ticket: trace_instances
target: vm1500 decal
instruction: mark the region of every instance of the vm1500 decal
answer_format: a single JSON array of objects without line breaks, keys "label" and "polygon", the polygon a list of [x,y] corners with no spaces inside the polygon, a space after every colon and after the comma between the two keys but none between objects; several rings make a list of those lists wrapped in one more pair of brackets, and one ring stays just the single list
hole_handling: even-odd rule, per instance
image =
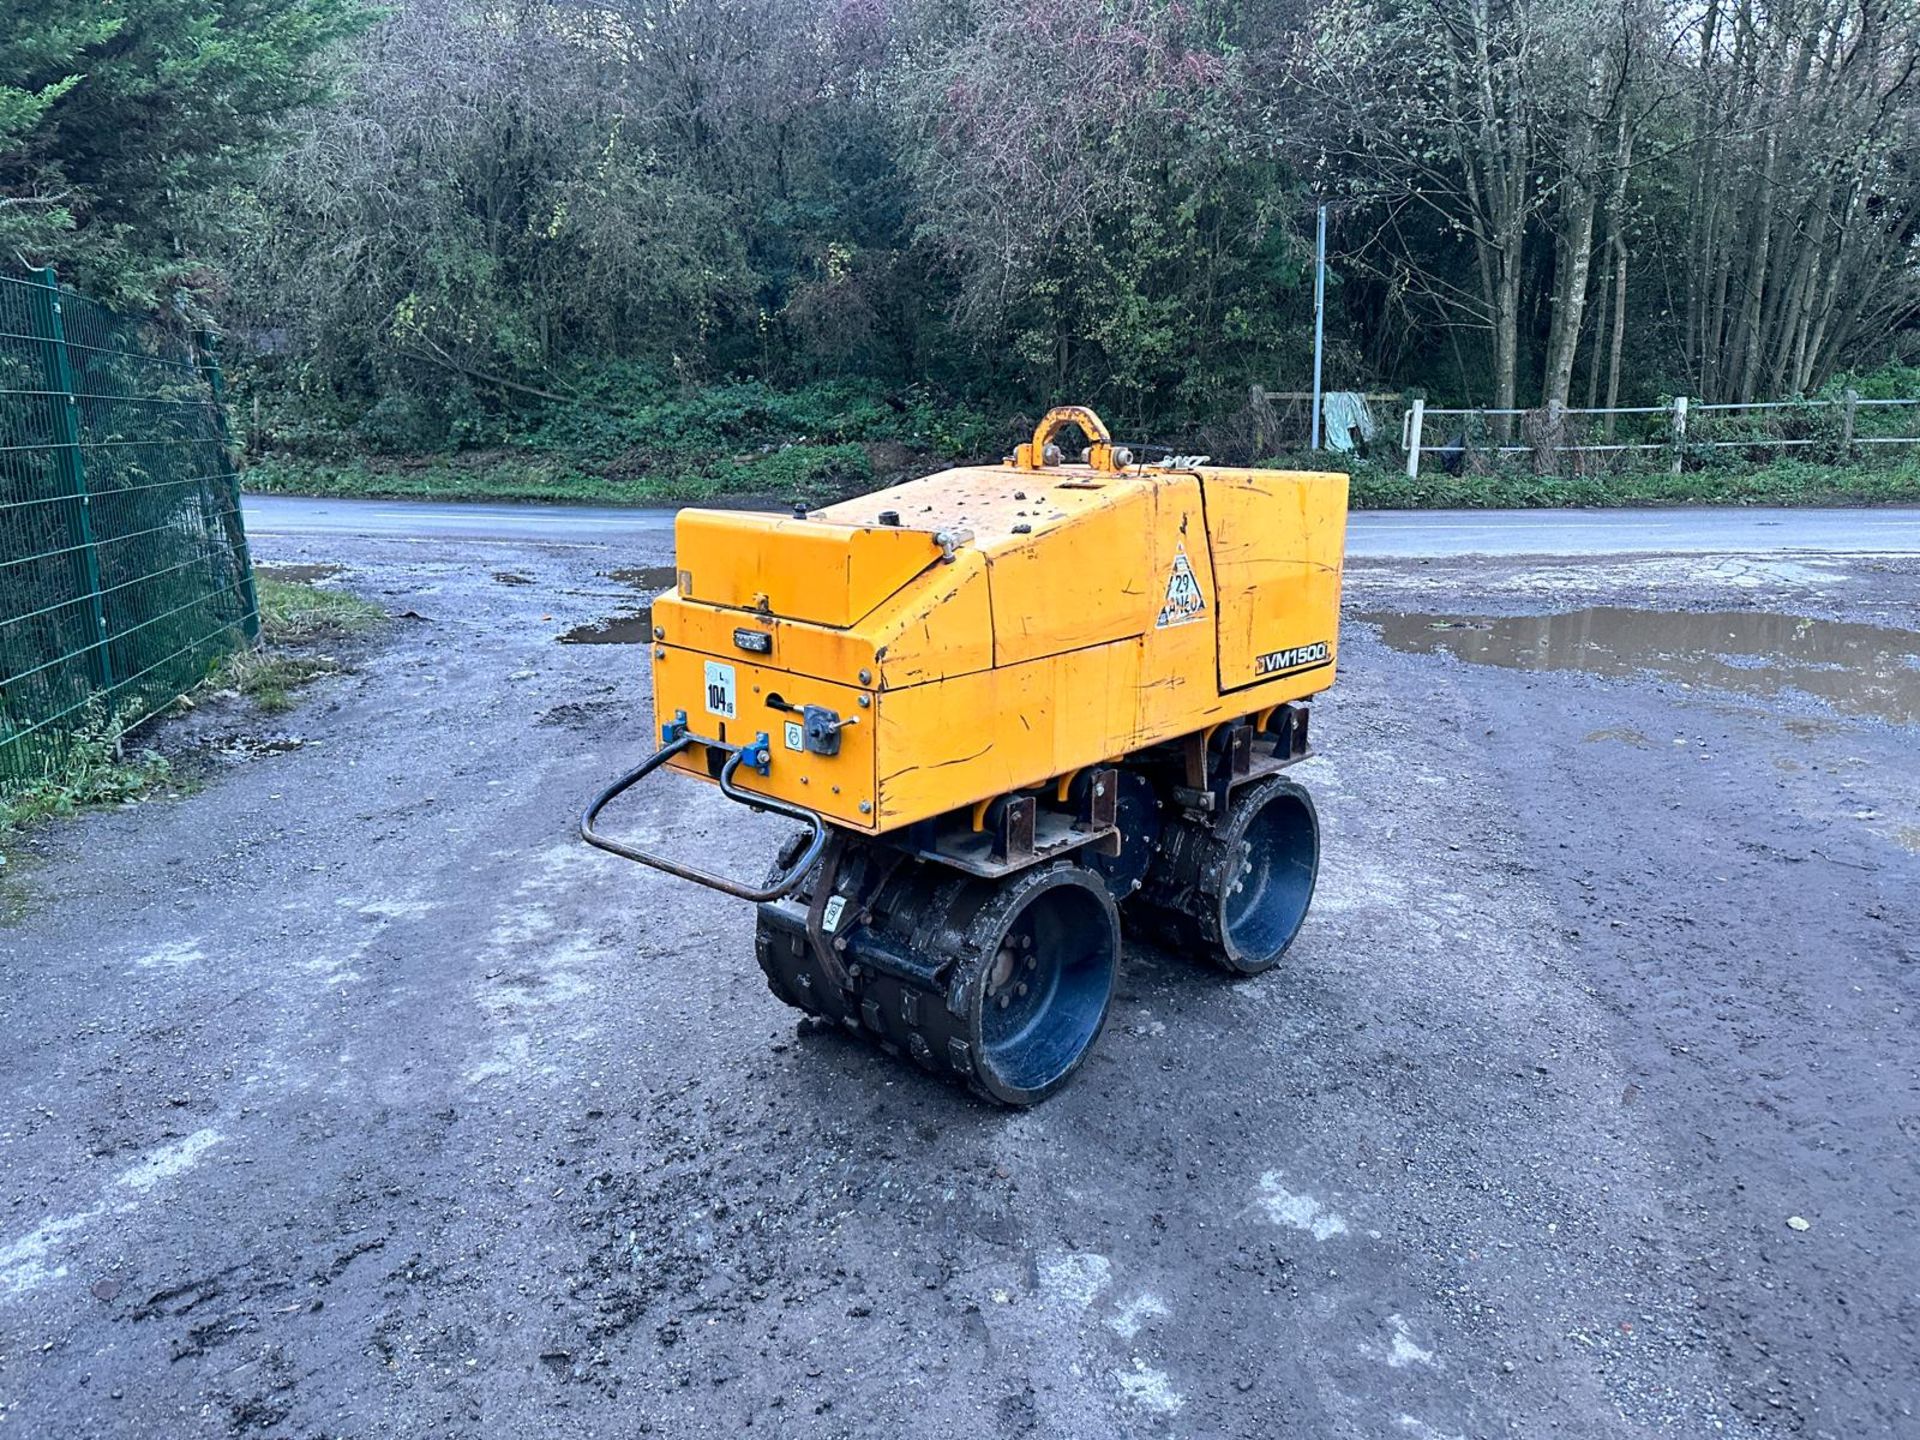
[{"label": "vm1500 decal", "polygon": [[1257,656],[1254,663],[1254,673],[1258,676],[1269,678],[1319,667],[1330,663],[1330,644],[1326,640],[1265,653]]}]

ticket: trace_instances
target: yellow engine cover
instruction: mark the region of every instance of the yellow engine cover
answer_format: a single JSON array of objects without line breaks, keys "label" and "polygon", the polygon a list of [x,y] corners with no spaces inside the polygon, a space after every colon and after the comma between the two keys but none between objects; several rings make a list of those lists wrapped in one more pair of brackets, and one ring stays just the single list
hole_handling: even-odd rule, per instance
[{"label": "yellow engine cover", "polygon": [[[889,831],[1323,690],[1334,679],[1348,486],[1346,475],[1214,468],[1025,467],[1013,463],[949,470],[795,518],[687,509],[676,520],[677,587],[653,604],[656,720],[684,711],[693,733],[738,745],[765,731],[773,742],[770,774],[740,773],[741,785],[810,807],[850,830]],[[807,749],[798,706],[827,706],[844,720],[837,755]],[[704,777],[709,770],[697,749],[672,763]]]}]

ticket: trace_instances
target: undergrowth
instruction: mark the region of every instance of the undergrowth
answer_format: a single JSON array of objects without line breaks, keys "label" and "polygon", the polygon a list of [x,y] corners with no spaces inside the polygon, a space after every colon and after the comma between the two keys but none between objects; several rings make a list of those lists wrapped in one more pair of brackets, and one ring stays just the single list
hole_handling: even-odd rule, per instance
[{"label": "undergrowth", "polygon": [[70,815],[84,809],[135,801],[170,779],[170,763],[150,749],[128,754],[123,743],[129,717],[111,715],[95,705],[57,749],[51,749],[41,773],[13,781],[0,791],[0,837],[13,829],[47,818]]},{"label": "undergrowth", "polygon": [[[967,403],[938,400],[914,388],[891,394],[857,382],[825,382],[784,391],[756,382],[736,382],[687,391],[665,390],[623,373],[581,380],[577,405],[548,404],[481,422],[419,414],[417,401],[384,401],[353,424],[303,420],[263,426],[244,483],[254,492],[360,497],[646,505],[727,502],[820,504],[958,464],[997,459],[1010,451],[1034,416],[988,417]],[[1613,472],[1539,476],[1524,455],[1448,474],[1435,454],[1415,480],[1407,478],[1397,457],[1359,458],[1326,451],[1266,456],[1264,466],[1349,471],[1353,508],[1512,508],[1695,504],[1859,504],[1920,501],[1920,458],[1845,445],[1836,411],[1772,412],[1771,427],[1807,443],[1787,459],[1759,433],[1750,446],[1688,448],[1684,473],[1673,475],[1660,453]],[[1701,420],[1700,432],[1739,438],[1725,416]],[[1656,438],[1663,416],[1646,433],[1628,439]],[[1883,412],[1862,410],[1877,425]]]},{"label": "undergrowth", "polygon": [[1696,504],[1767,505],[1858,505],[1920,502],[1920,460],[1909,459],[1893,464],[1827,465],[1792,459],[1756,463],[1727,461],[1674,475],[1668,471],[1626,471],[1578,476],[1538,475],[1520,464],[1452,475],[1436,467],[1410,479],[1396,466],[1327,453],[1298,452],[1262,462],[1279,468],[1347,471],[1351,478],[1350,507],[1356,509],[1613,507]]},{"label": "undergrowth", "polygon": [[[298,687],[344,667],[322,648],[366,631],[383,617],[382,608],[349,593],[257,576],[256,585],[261,615],[261,645],[225,656],[206,683],[247,696],[265,714],[289,710]],[[71,815],[87,809],[136,801],[175,780],[170,762],[151,749],[129,750],[126,733],[143,717],[135,713],[110,714],[98,703],[90,707],[78,728],[45,750],[40,771],[0,784],[0,838],[37,821]],[[180,703],[191,708],[191,696]]]},{"label": "undergrowth", "polygon": [[261,618],[261,646],[229,655],[215,683],[247,696],[265,713],[282,713],[292,707],[297,689],[322,676],[340,672],[342,663],[321,648],[365,631],[382,619],[382,608],[347,592],[258,576],[256,582]]},{"label": "undergrowth", "polygon": [[942,400],[913,387],[893,392],[866,382],[826,381],[785,390],[748,380],[684,389],[617,365],[575,379],[572,403],[538,403],[509,414],[448,416],[417,400],[394,395],[355,420],[317,418],[297,403],[277,407],[249,440],[248,488],[256,492],[404,498],[519,500],[613,504],[655,504],[740,498],[818,503],[1007,448],[1007,426],[964,403]]}]

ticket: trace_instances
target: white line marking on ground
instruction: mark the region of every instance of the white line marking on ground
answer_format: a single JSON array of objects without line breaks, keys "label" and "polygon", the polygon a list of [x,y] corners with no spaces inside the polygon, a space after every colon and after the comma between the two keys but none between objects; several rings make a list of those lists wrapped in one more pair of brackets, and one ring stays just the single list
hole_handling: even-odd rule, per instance
[{"label": "white line marking on ground", "polygon": [[152,1189],[155,1184],[191,1168],[207,1150],[220,1143],[223,1138],[218,1131],[208,1128],[197,1131],[181,1140],[163,1148],[116,1176],[113,1183],[144,1193]]},{"label": "white line marking on ground", "polygon": [[164,943],[135,960],[135,964],[141,968],[176,968],[202,961],[206,958],[197,937],[192,939]]},{"label": "white line marking on ground", "polygon": [[1383,1358],[1390,1368],[1405,1368],[1413,1364],[1436,1369],[1438,1363],[1433,1352],[1421,1347],[1414,1342],[1404,1321],[1400,1315],[1394,1314],[1388,1317],[1388,1326],[1391,1332],[1390,1345]]},{"label": "white line marking on ground", "polygon": [[[49,1263],[54,1244],[79,1231],[107,1211],[106,1203],[67,1216],[49,1219],[19,1239],[0,1247],[0,1298],[12,1299],[49,1281],[67,1275],[66,1263]],[[115,1176],[109,1184],[144,1195],[162,1181],[190,1169],[205,1152],[222,1141],[220,1133],[208,1127],[160,1149]],[[119,1205],[122,1210],[135,1208],[137,1201]]]},{"label": "white line marking on ground", "polygon": [[1397,1417],[1397,1423],[1400,1428],[1414,1436],[1416,1440],[1465,1440],[1464,1436],[1447,1434],[1409,1414],[1403,1413]]},{"label": "white line marking on ground", "polygon": [[99,1208],[69,1216],[48,1220],[18,1240],[0,1248],[0,1291],[10,1298],[67,1273],[65,1264],[51,1265],[46,1263],[52,1246],[65,1235],[81,1228],[102,1212]]},{"label": "white line marking on ground", "polygon": [[436,908],[435,902],[416,900],[388,900],[369,901],[356,906],[353,900],[341,900],[342,905],[356,907],[359,914],[391,920],[420,918]]}]

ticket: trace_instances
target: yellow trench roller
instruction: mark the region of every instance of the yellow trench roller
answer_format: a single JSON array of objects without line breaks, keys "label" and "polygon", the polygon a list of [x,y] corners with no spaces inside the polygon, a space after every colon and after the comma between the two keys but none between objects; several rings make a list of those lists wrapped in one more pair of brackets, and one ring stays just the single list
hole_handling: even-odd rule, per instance
[{"label": "yellow trench roller", "polygon": [[[1248,976],[1274,965],[1300,928],[1318,873],[1318,820],[1307,792],[1281,772],[1308,753],[1308,700],[1334,679],[1347,495],[1345,475],[1215,468],[1199,457],[1140,464],[1087,408],[1056,408],[1005,464],[954,469],[794,517],[686,509],[676,519],[676,589],[654,601],[653,690],[662,747],[588,806],[582,834],[600,848],[759,904],[757,955],[774,994],[1008,1105],[1035,1104],[1069,1078],[1103,1028],[1117,969],[1121,915],[1166,946]],[[803,823],[762,885],[745,884],[606,836],[595,825],[608,802],[663,766],[716,782],[729,798]],[[1055,440],[1073,426],[1091,441],[1078,463],[1065,464]]]}]

